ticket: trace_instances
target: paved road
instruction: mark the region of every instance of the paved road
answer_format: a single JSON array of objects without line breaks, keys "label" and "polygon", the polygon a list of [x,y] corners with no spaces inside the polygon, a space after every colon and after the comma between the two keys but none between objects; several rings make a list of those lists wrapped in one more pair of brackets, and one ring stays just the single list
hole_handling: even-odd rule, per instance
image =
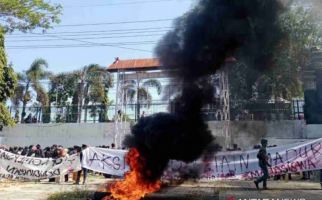
[{"label": "paved road", "polygon": [[270,189],[268,190],[256,190],[253,181],[222,181],[220,182],[209,183],[189,184],[184,184],[179,187],[172,187],[164,188],[161,192],[151,195],[148,199],[152,199],[157,200],[161,199],[176,200],[182,199],[203,200],[240,200],[238,199],[247,200],[261,200],[265,199],[273,200],[281,199],[288,200],[322,200],[322,191],[319,183],[294,181],[290,182],[280,181],[272,181],[268,182]]},{"label": "paved road", "polygon": [[253,199],[272,199],[276,200],[278,198],[279,200],[284,199],[291,200],[317,200],[322,199],[322,192],[320,184],[316,183],[306,182],[291,182],[277,181],[273,181],[268,183],[269,187],[269,190],[261,190],[259,191],[254,188],[253,182],[233,182],[229,183],[231,187],[226,190],[219,191],[219,195],[223,200],[230,199],[227,197],[235,197],[233,199],[248,199],[246,200]]},{"label": "paved road", "polygon": [[[322,200],[322,191],[318,183],[294,181],[290,182],[280,181],[269,181],[270,190],[260,191],[256,190],[252,181],[218,181],[216,182],[190,183],[183,184],[178,187],[171,186],[163,188],[162,191],[149,196],[145,199],[157,200],[161,199],[176,200],[182,199],[187,200],[187,199],[200,200],[215,200],[222,199],[226,200],[229,199],[239,200],[239,198],[248,200],[252,198],[256,198],[261,200],[265,198],[275,199],[279,198],[280,200],[288,198],[289,199],[304,200]],[[86,186],[80,185],[73,185],[72,182],[65,184],[59,184],[44,182],[37,183],[33,182],[12,182],[0,183],[0,199],[7,200],[45,200],[51,193],[66,191],[72,191],[76,189],[85,190],[96,190],[107,181],[101,178],[100,178],[92,178]]]}]

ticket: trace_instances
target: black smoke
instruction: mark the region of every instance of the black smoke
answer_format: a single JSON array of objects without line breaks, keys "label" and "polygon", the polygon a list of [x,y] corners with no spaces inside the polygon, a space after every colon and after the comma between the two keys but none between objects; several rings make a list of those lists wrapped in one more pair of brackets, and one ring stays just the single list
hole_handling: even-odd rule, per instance
[{"label": "black smoke", "polygon": [[175,112],[171,114],[162,113],[140,119],[132,130],[132,135],[127,138],[125,142],[128,147],[135,147],[140,151],[145,163],[145,168],[142,172],[147,179],[154,180],[160,177],[169,160],[174,159],[189,162],[197,159],[214,140],[206,123],[202,120],[201,108],[206,104],[212,101],[214,88],[209,81],[209,77],[225,64],[226,57],[234,57],[245,62],[250,66],[258,68],[266,68],[274,62],[273,53],[275,48],[279,48],[280,41],[285,37],[282,33],[277,19],[283,10],[282,4],[276,0],[200,0],[192,10],[176,20],[174,29],[166,34],[164,38],[160,41],[156,49],[156,53],[164,67],[175,71],[177,80],[182,83],[181,94],[177,97],[175,105]]}]

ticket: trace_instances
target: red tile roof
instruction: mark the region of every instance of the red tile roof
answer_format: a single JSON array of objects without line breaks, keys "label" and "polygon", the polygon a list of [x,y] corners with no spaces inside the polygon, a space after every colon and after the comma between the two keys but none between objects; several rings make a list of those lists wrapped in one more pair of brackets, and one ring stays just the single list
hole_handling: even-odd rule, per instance
[{"label": "red tile roof", "polygon": [[149,59],[138,59],[124,60],[116,59],[116,61],[112,64],[109,66],[107,70],[111,72],[119,70],[135,71],[138,70],[151,70],[158,69],[162,66],[157,58],[151,58]]},{"label": "red tile roof", "polygon": [[[161,65],[158,59],[157,58],[141,59],[137,59],[121,60],[118,58],[116,58],[115,62],[110,65],[107,69],[108,71],[113,72],[117,71],[118,70],[134,71],[145,70],[155,70],[160,69]],[[225,60],[226,63],[232,62],[236,62],[237,60],[233,57],[227,57]]]}]

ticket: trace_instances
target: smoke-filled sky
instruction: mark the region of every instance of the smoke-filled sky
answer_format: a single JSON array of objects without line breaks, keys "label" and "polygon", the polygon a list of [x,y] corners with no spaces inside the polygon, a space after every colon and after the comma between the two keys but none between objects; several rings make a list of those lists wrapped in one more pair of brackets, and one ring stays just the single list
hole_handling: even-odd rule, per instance
[{"label": "smoke-filled sky", "polygon": [[302,7],[307,8],[312,9],[312,10],[316,15],[321,16],[322,2],[321,0],[294,0],[294,2],[293,2],[295,6],[304,6]]},{"label": "smoke-filled sky", "polygon": [[261,69],[271,65],[274,61],[272,57],[274,52],[280,48],[280,42],[288,36],[283,32],[278,21],[279,16],[285,9],[279,0],[200,0],[197,6],[175,21],[174,28],[165,35],[156,49],[156,53],[163,65],[171,69],[175,69],[177,81],[182,83],[181,92],[174,102],[174,110],[171,114],[163,113],[141,118],[133,128],[131,136],[127,137],[125,144],[129,147],[137,148],[145,161],[141,173],[148,179],[155,180],[159,178],[170,159],[179,160],[190,162],[200,157],[214,140],[201,113],[201,108],[213,99],[213,84],[209,83],[209,77],[225,65],[226,58],[233,56],[245,62],[254,68]]}]

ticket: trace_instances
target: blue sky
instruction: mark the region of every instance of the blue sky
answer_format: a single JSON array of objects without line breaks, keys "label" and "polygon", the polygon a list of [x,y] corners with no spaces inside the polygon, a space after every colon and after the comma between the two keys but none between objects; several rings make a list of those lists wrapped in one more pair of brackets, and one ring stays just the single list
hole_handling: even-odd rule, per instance
[{"label": "blue sky", "polygon": [[[194,0],[90,0],[52,0],[51,2],[63,4],[64,8],[60,25],[56,26],[51,30],[49,30],[47,36],[31,34],[25,34],[17,32],[6,36],[6,43],[8,60],[13,63],[14,69],[19,72],[28,69],[33,60],[37,58],[43,58],[47,60],[49,64],[49,70],[55,73],[70,71],[75,70],[92,63],[96,63],[106,67],[113,62],[115,57],[120,57],[120,59],[143,58],[148,58],[153,56],[154,43],[160,39],[172,25],[172,20],[157,21],[145,23],[126,23],[91,25],[82,25],[85,24],[127,22],[166,19],[173,19],[183,14],[192,7]],[[111,47],[110,46],[66,48],[75,45],[82,45],[87,44],[84,42],[109,44],[122,43],[128,43],[123,47],[140,49],[146,51],[141,51]],[[50,46],[64,45],[64,48],[34,48],[41,45]],[[138,42],[134,45],[128,45],[129,42]],[[82,26],[68,26],[77,24]],[[36,34],[40,30],[34,30]],[[53,33],[55,34],[48,36]]]}]

